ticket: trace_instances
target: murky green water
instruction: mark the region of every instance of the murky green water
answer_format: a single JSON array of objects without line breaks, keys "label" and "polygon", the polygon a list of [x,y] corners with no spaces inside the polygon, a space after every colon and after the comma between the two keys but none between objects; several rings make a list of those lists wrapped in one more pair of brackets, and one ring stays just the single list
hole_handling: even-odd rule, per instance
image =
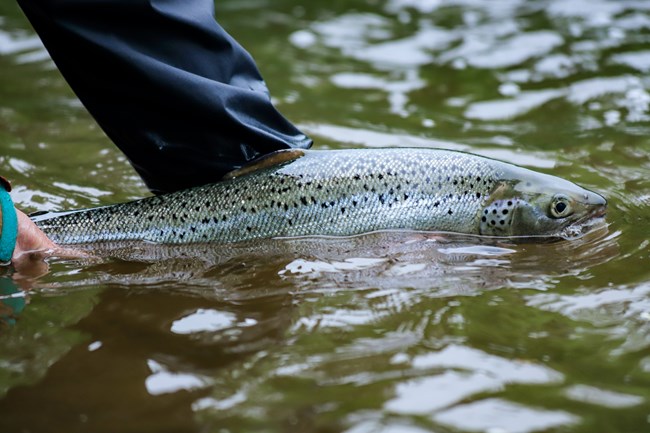
[{"label": "murky green water", "polygon": [[[442,240],[417,234],[387,234],[337,241],[296,240],[228,248],[209,247],[135,252],[101,262],[52,260],[48,274],[33,278],[5,272],[0,281],[2,326],[0,337],[0,432],[425,432],[650,432],[650,79],[650,2],[614,0],[484,0],[262,1],[218,1],[219,21],[253,53],[282,112],[314,137],[321,148],[408,145],[462,149],[503,159],[567,178],[606,195],[610,199],[609,228],[577,242],[540,245],[482,245],[467,239]],[[93,122],[63,82],[12,0],[0,2],[0,171],[14,182],[13,200],[27,210],[76,208],[129,200],[148,194],[138,177]]]}]

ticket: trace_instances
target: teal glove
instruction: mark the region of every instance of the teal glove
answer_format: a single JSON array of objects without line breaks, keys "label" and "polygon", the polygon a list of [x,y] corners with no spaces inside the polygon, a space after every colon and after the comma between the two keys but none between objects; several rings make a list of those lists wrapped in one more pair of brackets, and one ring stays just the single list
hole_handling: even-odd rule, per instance
[{"label": "teal glove", "polygon": [[17,235],[17,217],[14,205],[9,193],[11,186],[7,180],[0,176],[0,210],[1,214],[0,241],[0,264],[10,264],[15,247]]}]

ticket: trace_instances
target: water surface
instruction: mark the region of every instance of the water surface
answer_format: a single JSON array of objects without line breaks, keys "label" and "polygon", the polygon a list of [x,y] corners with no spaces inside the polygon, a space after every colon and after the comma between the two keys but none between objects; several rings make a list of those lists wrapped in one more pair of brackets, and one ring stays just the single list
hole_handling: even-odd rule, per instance
[{"label": "water surface", "polygon": [[[419,233],[379,233],[352,239],[305,239],[228,247],[202,246],[192,248],[116,251],[106,260],[51,260],[46,275],[32,276],[4,271],[0,279],[0,431],[31,432],[408,432],[641,432],[650,430],[650,138],[650,2],[607,0],[490,1],[378,0],[362,2],[227,0],[216,3],[218,21],[254,54],[280,110],[315,138],[317,148],[404,146],[440,147],[476,152],[563,177],[604,194],[610,200],[607,228],[577,241],[548,244],[485,243],[472,238],[445,238]],[[16,185],[11,197],[27,211],[77,208],[119,202],[148,195],[145,186],[69,90],[13,1],[0,5],[0,171]]]}]

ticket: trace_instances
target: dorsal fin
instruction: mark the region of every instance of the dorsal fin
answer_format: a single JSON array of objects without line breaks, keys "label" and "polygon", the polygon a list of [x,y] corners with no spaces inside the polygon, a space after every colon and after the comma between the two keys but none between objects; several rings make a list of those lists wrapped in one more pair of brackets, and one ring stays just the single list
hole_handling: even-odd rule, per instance
[{"label": "dorsal fin", "polygon": [[262,156],[254,160],[240,168],[232,171],[223,176],[223,180],[227,180],[232,179],[263,169],[279,165],[299,158],[305,155],[304,151],[299,149],[286,149],[280,150]]}]

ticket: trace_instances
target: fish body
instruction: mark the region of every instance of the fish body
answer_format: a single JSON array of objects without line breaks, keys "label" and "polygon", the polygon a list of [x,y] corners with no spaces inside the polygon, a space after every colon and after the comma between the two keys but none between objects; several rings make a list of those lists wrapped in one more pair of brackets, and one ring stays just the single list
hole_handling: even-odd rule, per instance
[{"label": "fish body", "polygon": [[[317,235],[348,236],[380,230],[405,229],[497,236],[535,236],[550,235],[588,217],[603,213],[606,202],[601,196],[562,179],[480,156],[447,150],[394,148],[390,149],[371,149],[284,151],[239,172],[222,182],[120,204],[57,214],[46,214],[32,219],[55,243],[64,244],[140,240],[168,244],[204,243],[229,243],[267,238]],[[549,215],[553,206],[564,209],[571,206],[571,215]],[[565,205],[552,204],[559,196]]]}]

